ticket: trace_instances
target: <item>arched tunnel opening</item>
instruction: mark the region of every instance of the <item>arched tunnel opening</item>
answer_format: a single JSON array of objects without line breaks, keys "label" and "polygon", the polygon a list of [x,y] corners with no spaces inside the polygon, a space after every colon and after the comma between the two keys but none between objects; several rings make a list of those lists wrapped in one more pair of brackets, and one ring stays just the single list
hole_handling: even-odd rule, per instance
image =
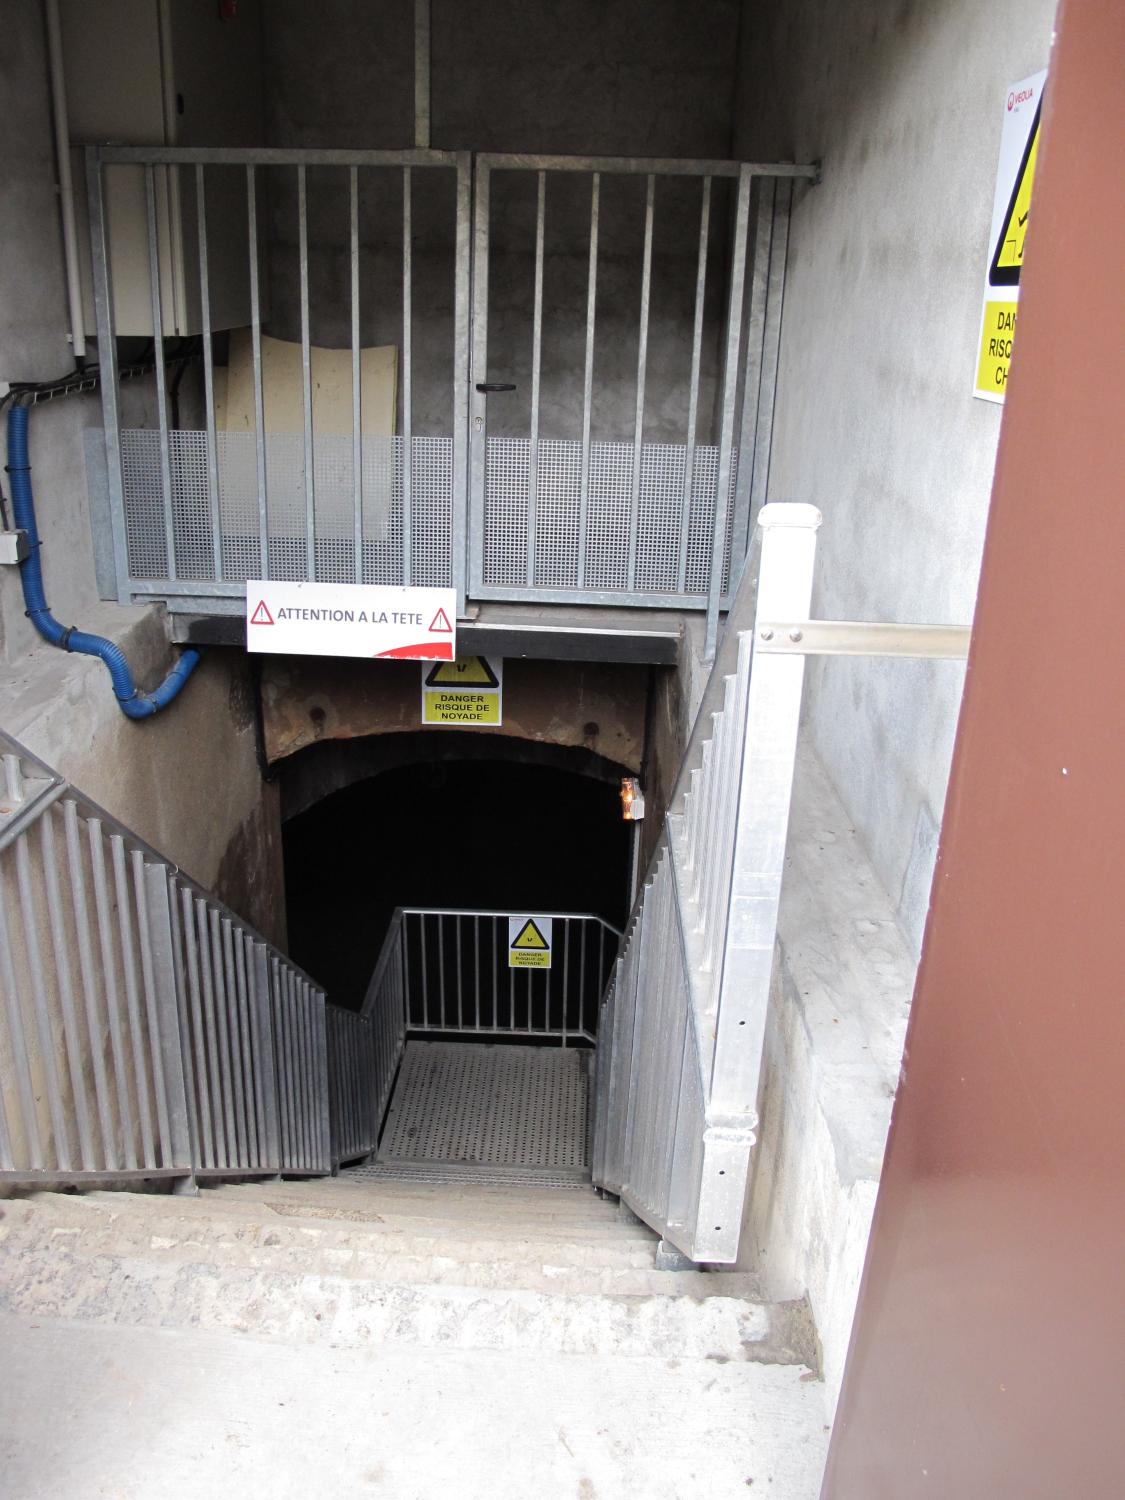
[{"label": "arched tunnel opening", "polygon": [[416,756],[335,791],[285,821],[283,830],[289,941],[292,958],[321,983],[334,1004],[358,1011],[395,907],[476,911],[591,913],[620,929],[629,903],[631,825],[622,820],[618,780],[627,772],[602,759],[556,751],[550,762],[529,759],[516,743],[514,753],[502,754],[500,739],[487,741],[490,757],[450,758],[448,746],[423,735],[393,737],[418,741]]},{"label": "arched tunnel opening", "polygon": [[366,744],[312,746],[294,759],[285,793],[284,847],[290,950],[295,961],[324,985],[332,1004],[371,1018],[382,1036],[402,1027],[397,1067],[374,1172],[441,1168],[460,1171],[587,1173],[589,1096],[600,1000],[630,903],[635,825],[623,820],[619,782],[628,769],[586,750],[534,744],[499,736],[484,740],[455,733],[378,736]]}]

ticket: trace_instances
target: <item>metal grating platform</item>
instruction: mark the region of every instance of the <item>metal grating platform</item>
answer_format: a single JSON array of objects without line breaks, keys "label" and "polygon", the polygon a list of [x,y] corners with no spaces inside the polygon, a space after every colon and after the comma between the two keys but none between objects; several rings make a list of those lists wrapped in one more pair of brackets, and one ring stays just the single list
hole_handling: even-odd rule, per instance
[{"label": "metal grating platform", "polygon": [[588,1053],[571,1049],[409,1041],[388,1114],[378,1158],[380,1165],[411,1163],[459,1163],[473,1166],[566,1169],[586,1169]]}]

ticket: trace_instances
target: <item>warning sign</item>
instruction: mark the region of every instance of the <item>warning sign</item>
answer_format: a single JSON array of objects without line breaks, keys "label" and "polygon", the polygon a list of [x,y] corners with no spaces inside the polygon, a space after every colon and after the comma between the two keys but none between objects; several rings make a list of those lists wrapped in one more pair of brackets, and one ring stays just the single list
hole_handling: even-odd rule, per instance
[{"label": "warning sign", "polygon": [[989,262],[984,291],[974,395],[1000,403],[1004,401],[1016,326],[1020,280],[1037,157],[1042,96],[1046,75],[1045,70],[1012,86],[1007,93],[989,243]]},{"label": "warning sign", "polygon": [[422,668],[422,724],[483,725],[498,725],[502,723],[502,686],[503,664],[501,659],[470,654]]},{"label": "warning sign", "polygon": [[246,586],[247,650],[260,652],[453,662],[455,655],[455,595],[452,589],[248,580]]},{"label": "warning sign", "polygon": [[552,917],[522,915],[508,917],[509,933],[509,968],[534,968],[549,969],[551,965]]}]

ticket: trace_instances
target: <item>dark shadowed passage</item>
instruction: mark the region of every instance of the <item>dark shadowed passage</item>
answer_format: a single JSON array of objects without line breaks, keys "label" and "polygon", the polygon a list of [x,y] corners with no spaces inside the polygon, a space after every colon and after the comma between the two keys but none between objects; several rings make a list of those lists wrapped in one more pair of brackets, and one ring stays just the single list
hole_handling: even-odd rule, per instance
[{"label": "dark shadowed passage", "polygon": [[396,768],[335,793],[285,824],[284,843],[290,950],[294,960],[324,985],[332,1002],[355,1009],[361,1001],[393,909],[406,906],[594,913],[620,927],[626,914],[630,826],[623,821],[616,787],[567,770],[488,761],[461,763],[428,762]]}]

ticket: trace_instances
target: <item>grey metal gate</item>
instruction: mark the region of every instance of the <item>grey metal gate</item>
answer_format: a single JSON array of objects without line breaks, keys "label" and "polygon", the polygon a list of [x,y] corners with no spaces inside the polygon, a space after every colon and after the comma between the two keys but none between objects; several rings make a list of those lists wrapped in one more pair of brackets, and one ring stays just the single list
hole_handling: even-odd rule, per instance
[{"label": "grey metal gate", "polygon": [[[93,271],[105,437],[105,467],[91,481],[96,533],[102,511],[114,546],[98,572],[103,591],[125,603],[163,598],[170,606],[214,613],[241,611],[246,577],[452,586],[464,595],[471,158],[465,152],[103,147],[86,150]],[[156,380],[155,422],[124,421],[115,342],[119,319],[151,333]],[[363,327],[399,346],[393,432],[369,436],[363,423]],[[247,421],[218,420],[217,332],[233,328],[248,332],[252,359]],[[345,430],[327,433],[314,422],[317,319],[323,344],[351,351]],[[300,349],[299,399],[280,430],[271,421],[262,357],[267,325]],[[202,381],[187,420],[175,422],[167,369],[181,353],[170,330],[198,337]],[[429,299],[439,283],[448,340],[416,359],[419,241],[430,251]],[[421,185],[444,178],[444,202]]]},{"label": "grey metal gate", "polygon": [[[710,639],[745,552],[749,519],[765,496],[792,183],[815,168],[733,162],[483,155],[465,153],[107,146],[87,149],[94,297],[103,381],[104,453],[90,465],[93,516],[103,594],[128,603],[163,598],[173,610],[239,613],[247,577],[452,585],[459,597],[707,608]],[[395,349],[402,380],[390,432],[369,435],[364,416],[363,354],[374,338]],[[119,389],[115,334],[151,332],[155,416],[136,416]],[[262,349],[271,336],[299,350],[299,393],[281,428],[272,419]],[[314,420],[316,358],[332,347],[350,352],[337,432]],[[249,356],[248,390],[241,420],[220,413],[230,368],[216,335],[235,328]],[[196,364],[177,418],[177,364]]]},{"label": "grey metal gate", "polygon": [[[716,614],[746,551],[749,513],[764,500],[792,180],[814,176],[813,168],[735,162],[484,154],[475,157],[470,455],[470,592],[474,597],[704,608]],[[553,335],[558,376],[552,381],[545,357]],[[599,361],[613,376],[599,380]]]}]

